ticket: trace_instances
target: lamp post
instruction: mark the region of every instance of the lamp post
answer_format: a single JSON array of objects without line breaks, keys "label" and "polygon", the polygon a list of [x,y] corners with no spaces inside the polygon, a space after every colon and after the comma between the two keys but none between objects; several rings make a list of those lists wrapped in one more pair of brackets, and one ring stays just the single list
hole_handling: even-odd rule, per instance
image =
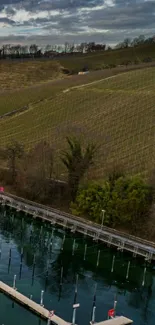
[{"label": "lamp post", "polygon": [[105,210],[102,209],[102,216],[101,229],[102,230],[105,217]]}]

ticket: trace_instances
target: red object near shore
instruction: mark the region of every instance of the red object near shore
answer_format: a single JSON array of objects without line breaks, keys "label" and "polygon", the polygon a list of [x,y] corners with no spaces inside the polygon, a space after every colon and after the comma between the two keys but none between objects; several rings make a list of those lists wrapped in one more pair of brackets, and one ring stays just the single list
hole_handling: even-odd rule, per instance
[{"label": "red object near shore", "polygon": [[114,318],[115,314],[115,310],[114,309],[110,309],[108,312],[108,316],[112,318]]},{"label": "red object near shore", "polygon": [[0,192],[4,192],[4,187],[0,187]]}]

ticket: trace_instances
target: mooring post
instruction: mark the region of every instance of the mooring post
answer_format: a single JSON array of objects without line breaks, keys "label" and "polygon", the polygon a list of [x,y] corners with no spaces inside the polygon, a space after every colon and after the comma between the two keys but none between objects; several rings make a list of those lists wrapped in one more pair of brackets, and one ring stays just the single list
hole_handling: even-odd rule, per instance
[{"label": "mooring post", "polygon": [[86,243],[84,249],[84,254],[83,259],[85,262],[86,258],[87,246],[87,245]]},{"label": "mooring post", "polygon": [[146,285],[145,284],[146,270],[146,266],[144,269],[143,277],[142,286]]},{"label": "mooring post", "polygon": [[111,268],[111,272],[112,274],[114,270],[115,256],[116,255],[113,255],[112,264]]},{"label": "mooring post", "polygon": [[54,234],[54,230],[52,227],[52,232],[50,238],[50,242],[49,253],[51,259],[52,248],[53,246],[53,238]]},{"label": "mooring post", "polygon": [[32,240],[32,228],[30,231],[30,244]]},{"label": "mooring post", "polygon": [[54,313],[53,309],[52,311],[49,311],[48,320],[47,321],[47,325],[50,325],[51,323],[51,318],[54,314]]},{"label": "mooring post", "polygon": [[76,276],[75,292],[74,293],[74,304],[76,304],[77,295],[78,289],[78,273]]},{"label": "mooring post", "polygon": [[24,218],[22,218],[22,229],[24,229]]},{"label": "mooring post", "polygon": [[46,289],[48,281],[48,271],[49,265],[47,264],[46,276],[45,281],[45,292],[46,290]]},{"label": "mooring post", "polygon": [[43,227],[41,224],[40,233],[40,237],[39,235],[40,239],[40,243],[42,238],[42,233]]},{"label": "mooring post", "polygon": [[40,304],[43,308],[44,307],[43,302],[44,291],[42,289],[41,294]]},{"label": "mooring post", "polygon": [[129,275],[130,266],[130,262],[129,260],[127,267],[126,279],[128,279]]},{"label": "mooring post", "polygon": [[16,290],[16,275],[14,275],[13,284],[13,289]]},{"label": "mooring post", "polygon": [[35,268],[36,262],[35,253],[33,259],[33,263],[32,276],[32,284],[33,286],[34,278]]},{"label": "mooring post", "polygon": [[2,249],[2,241],[0,241],[0,257],[1,259]]},{"label": "mooring post", "polygon": [[20,268],[19,275],[19,279],[21,279],[22,267],[22,263],[20,263]]},{"label": "mooring post", "polygon": [[74,238],[72,249],[72,256],[74,256],[75,246],[75,240]]},{"label": "mooring post", "polygon": [[23,255],[23,248],[21,248],[21,258],[20,262],[22,265]]},{"label": "mooring post", "polygon": [[75,325],[76,319],[76,312],[77,308],[81,305],[79,304],[74,304],[73,306],[73,310],[72,321],[72,325]]},{"label": "mooring post", "polygon": [[93,325],[95,323],[95,319],[96,307],[96,297],[97,283],[95,285],[94,295],[93,299],[92,314],[90,324]]},{"label": "mooring post", "polygon": [[60,301],[62,289],[63,279],[63,265],[61,268],[60,281],[59,286],[59,290],[58,301]]},{"label": "mooring post", "polygon": [[48,317],[47,324],[48,325],[52,324],[51,323],[50,317],[49,319]]},{"label": "mooring post", "polygon": [[8,269],[8,274],[9,274],[11,262],[11,247],[9,251],[9,256]]},{"label": "mooring post", "polygon": [[63,265],[61,268],[60,281],[60,286],[62,286],[63,282]]},{"label": "mooring post", "polygon": [[94,325],[93,324],[95,323],[95,316],[96,310],[96,306],[93,306],[92,314],[92,318],[90,324]]},{"label": "mooring post", "polygon": [[117,300],[116,301],[117,297],[115,297],[114,302],[114,318],[116,316],[116,312]]},{"label": "mooring post", "polygon": [[63,251],[65,240],[65,236],[66,238],[65,232],[64,234],[62,242],[61,249]]},{"label": "mooring post", "polygon": [[30,298],[32,301],[32,297],[33,297],[31,293]]},{"label": "mooring post", "polygon": [[99,266],[100,256],[100,250],[98,250],[97,260],[96,265],[97,268]]}]

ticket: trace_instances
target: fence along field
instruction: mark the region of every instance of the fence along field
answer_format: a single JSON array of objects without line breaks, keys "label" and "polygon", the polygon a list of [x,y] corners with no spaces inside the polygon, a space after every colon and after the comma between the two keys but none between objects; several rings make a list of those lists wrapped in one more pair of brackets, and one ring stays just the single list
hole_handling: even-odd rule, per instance
[{"label": "fence along field", "polygon": [[6,146],[13,138],[22,142],[27,150],[31,148],[42,139],[46,139],[53,147],[55,151],[57,170],[59,174],[63,173],[62,167],[59,163],[59,157],[60,151],[65,147],[65,137],[72,134],[80,136],[83,142],[94,141],[100,146],[96,158],[96,163],[89,176],[94,179],[100,179],[105,174],[107,167],[116,163],[123,164],[129,173],[142,173],[147,174],[154,166],[155,148],[154,144],[155,124],[154,104],[155,102],[155,68],[147,68],[140,70],[132,71],[101,82],[72,90],[66,93],[61,92],[59,96],[55,96],[50,99],[47,98],[36,104],[31,104],[29,110],[22,113],[0,121],[0,146]]}]

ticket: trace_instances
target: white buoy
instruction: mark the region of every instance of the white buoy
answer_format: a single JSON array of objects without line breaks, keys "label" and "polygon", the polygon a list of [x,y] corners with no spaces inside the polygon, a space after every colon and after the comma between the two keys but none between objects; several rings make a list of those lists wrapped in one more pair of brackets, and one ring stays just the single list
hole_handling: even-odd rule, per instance
[{"label": "white buoy", "polygon": [[143,277],[142,286],[146,285],[145,284],[146,270],[146,266],[144,269]]},{"label": "white buoy", "polygon": [[115,258],[115,254],[113,257],[111,269],[111,273],[113,273],[114,269]]},{"label": "white buoy", "polygon": [[129,275],[130,266],[130,262],[129,260],[127,267],[126,279],[128,279]]},{"label": "white buoy", "polygon": [[84,255],[83,259],[85,262],[87,249],[87,244],[85,244],[84,251]]},{"label": "white buoy", "polygon": [[99,249],[97,257],[97,261],[96,266],[98,267],[99,266],[100,256],[100,251]]}]

